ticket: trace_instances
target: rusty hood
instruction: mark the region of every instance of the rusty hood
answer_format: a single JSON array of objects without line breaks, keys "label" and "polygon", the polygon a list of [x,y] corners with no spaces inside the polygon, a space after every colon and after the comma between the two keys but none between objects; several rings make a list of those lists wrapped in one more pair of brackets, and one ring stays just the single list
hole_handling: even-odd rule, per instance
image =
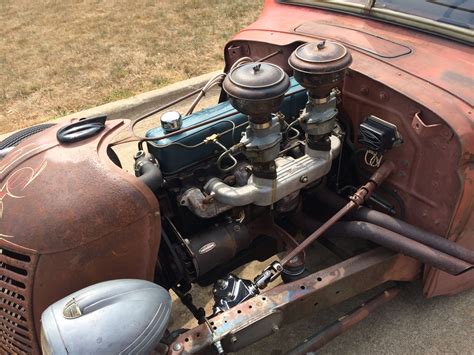
[{"label": "rusty hood", "polygon": [[160,217],[158,201],[150,189],[137,178],[116,166],[108,157],[107,148],[112,138],[129,123],[123,120],[106,121],[104,130],[92,137],[72,144],[62,144],[56,138],[57,130],[72,122],[63,122],[25,140],[0,161],[0,257],[2,297],[8,300],[0,310],[0,332],[10,332],[11,342],[9,352],[38,353],[40,317],[44,309],[57,300],[73,292],[98,282],[112,279],[129,278],[153,280],[160,239]]},{"label": "rusty hood", "polygon": [[[107,156],[107,145],[113,135],[127,123],[121,120],[106,123],[106,129],[98,135],[89,139],[68,145],[60,144],[56,138],[56,131],[69,122],[52,127],[45,132],[31,137],[23,142],[0,162],[0,213],[1,237],[13,242],[19,238],[30,248],[42,252],[57,252],[87,243],[118,228],[122,228],[141,218],[151,210],[158,210],[157,200],[148,188],[137,179],[113,164]],[[95,229],[99,221],[104,229],[100,231]],[[140,199],[133,198],[140,194]]]}]

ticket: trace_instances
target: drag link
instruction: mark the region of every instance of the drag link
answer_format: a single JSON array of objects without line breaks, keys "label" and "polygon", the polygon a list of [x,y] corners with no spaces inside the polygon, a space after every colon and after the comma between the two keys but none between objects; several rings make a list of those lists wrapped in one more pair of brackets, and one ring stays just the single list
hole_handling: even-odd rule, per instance
[{"label": "drag link", "polygon": [[381,167],[376,170],[367,183],[358,189],[351,197],[349,202],[327,221],[317,229],[301,243],[293,249],[280,261],[276,261],[263,270],[264,271],[253,280],[259,289],[265,289],[268,283],[276,279],[282,272],[285,265],[293,258],[303,251],[337,222],[348,213],[352,210],[361,206],[371,195],[376,188],[392,173],[395,168],[394,162],[387,161]]}]

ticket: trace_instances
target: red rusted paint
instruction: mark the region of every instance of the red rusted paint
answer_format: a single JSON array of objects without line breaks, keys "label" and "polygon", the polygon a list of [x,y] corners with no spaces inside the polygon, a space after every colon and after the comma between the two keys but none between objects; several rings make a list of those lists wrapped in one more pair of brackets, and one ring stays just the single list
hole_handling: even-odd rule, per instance
[{"label": "red rusted paint", "polygon": [[[406,204],[407,221],[474,250],[474,220],[472,213],[474,202],[474,171],[473,166],[474,146],[474,122],[472,117],[474,100],[473,79],[473,48],[454,41],[377,21],[320,9],[281,4],[273,0],[266,0],[264,10],[257,21],[236,35],[226,46],[226,69],[239,57],[239,52],[255,58],[264,56],[278,49],[282,54],[269,59],[291,73],[287,60],[288,56],[300,43],[322,39],[334,39],[345,44],[351,51],[353,62],[343,89],[343,105],[345,113],[355,128],[367,114],[375,114],[391,121],[399,127],[405,140],[403,145],[387,153],[386,158],[396,163],[400,173],[388,179],[389,184],[396,188]],[[474,277],[471,272],[462,276],[454,277],[426,267],[424,279],[424,292],[427,297],[443,294],[452,294],[474,286]],[[411,125],[420,111],[418,118],[424,122],[423,132]],[[355,30],[358,36],[350,35]],[[409,52],[402,49],[409,48]]]},{"label": "red rusted paint", "polygon": [[[347,45],[352,52],[353,62],[343,89],[344,110],[341,114],[355,129],[367,114],[375,114],[397,124],[405,140],[403,145],[386,154],[386,159],[396,164],[398,172],[387,180],[406,203],[407,221],[474,250],[474,173],[473,164],[474,148],[472,70],[473,49],[455,42],[372,20],[321,10],[286,5],[267,0],[263,14],[257,22],[238,34],[226,47],[226,68],[243,55],[261,58],[277,50],[281,53],[268,60],[291,72],[286,59],[300,43],[320,39],[335,39]],[[122,121],[109,122],[101,134],[87,141],[63,147],[55,139],[56,131],[69,121],[25,141],[4,159],[0,167],[0,202],[2,206],[0,247],[22,258],[13,258],[4,253],[0,254],[0,264],[14,266],[25,271],[26,275],[6,269],[0,277],[0,284],[10,291],[1,296],[5,301],[14,298],[14,316],[4,312],[3,334],[21,333],[23,328],[9,329],[23,322],[31,344],[20,339],[2,339],[0,346],[13,345],[4,351],[38,352],[39,317],[45,307],[65,295],[96,282],[117,278],[139,278],[152,279],[160,236],[160,220],[158,203],[149,189],[137,179],[111,164],[105,151],[114,134],[126,124]],[[314,307],[314,299],[341,282],[347,287],[347,294],[324,298],[328,303],[341,301],[354,294],[389,280],[414,280],[420,264],[412,259],[392,254],[383,256],[379,249],[331,267],[328,281],[315,280],[324,270],[297,282],[277,287],[213,318],[211,327],[204,324],[180,336],[176,341],[184,346],[184,352],[204,351],[217,339],[232,342],[228,335],[251,336],[245,329],[265,332],[272,328],[259,322],[268,319],[279,324],[288,323]],[[426,296],[455,293],[474,286],[473,272],[454,277],[426,267],[424,278]],[[294,243],[274,227],[276,238],[289,245]],[[22,294],[25,299],[12,296],[12,292]],[[226,344],[231,349],[237,349],[239,345]],[[15,278],[24,288],[10,281]]]},{"label": "red rusted paint", "polygon": [[4,210],[4,204],[3,200],[7,197],[15,199],[24,198],[24,191],[41,173],[46,167],[47,163],[46,161],[39,161],[37,166],[33,167],[27,166],[22,167],[16,170],[12,173],[9,176],[3,183],[0,187],[0,219],[3,214]]},{"label": "red rusted paint", "polygon": [[[57,300],[73,292],[98,282],[121,278],[133,278],[153,280],[160,239],[160,217],[158,201],[150,190],[138,179],[113,164],[107,156],[107,146],[117,133],[127,127],[127,122],[120,120],[106,122],[106,128],[96,136],[84,141],[68,145],[60,145],[56,138],[56,131],[69,122],[64,122],[41,134],[34,135],[22,143],[0,163],[0,183],[2,187],[3,215],[0,219],[0,249],[5,250],[30,250],[24,255],[34,255],[35,266],[30,262],[26,275],[2,269],[1,280],[8,283],[4,285],[8,289],[18,287],[5,280],[5,276],[23,283],[25,287],[18,291],[24,294],[28,334],[33,345],[30,352],[38,353],[40,317],[44,309]],[[0,265],[16,262],[3,253],[0,256]],[[0,319],[0,330],[9,326]],[[1,340],[0,346],[7,346],[7,341]],[[14,348],[5,351],[17,352]],[[1,309],[0,316],[5,316]]]},{"label": "red rusted paint", "polygon": [[[472,56],[474,52],[473,48],[448,39],[373,20],[327,10],[283,4],[273,0],[266,0],[264,9],[258,20],[237,34],[229,43],[236,41],[258,41],[285,47],[292,42],[299,41],[307,42],[313,40],[318,35],[317,39],[333,39],[343,43],[354,51],[366,54],[397,68],[446,91],[452,95],[461,98],[464,102],[472,105],[474,101],[474,93],[472,89]],[[398,52],[394,55],[383,56],[374,54],[381,49],[385,50],[394,44],[411,49],[411,53],[403,55]],[[360,38],[356,41],[349,29],[360,34]],[[307,30],[303,33],[298,32],[298,28],[304,24]],[[382,46],[378,40],[389,42]],[[333,30],[327,31],[328,25]],[[251,50],[248,54],[254,56]],[[372,40],[375,35],[377,41]]]}]

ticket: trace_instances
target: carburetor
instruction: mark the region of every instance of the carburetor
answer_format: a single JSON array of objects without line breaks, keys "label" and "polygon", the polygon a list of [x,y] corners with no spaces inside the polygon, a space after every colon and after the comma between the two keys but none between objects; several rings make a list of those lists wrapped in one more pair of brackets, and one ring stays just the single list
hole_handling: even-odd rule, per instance
[{"label": "carburetor", "polygon": [[252,172],[257,177],[269,179],[276,179],[276,172],[275,159],[279,154],[282,137],[280,130],[280,124],[277,117],[272,117],[272,113],[277,111],[290,84],[289,76],[278,66],[272,64],[255,62],[241,65],[232,70],[227,76],[223,83],[223,88],[229,96],[230,104],[240,112],[247,115],[250,123],[240,143],[247,157],[252,164]]},{"label": "carburetor", "polygon": [[297,158],[287,155],[281,154],[280,145],[282,137],[278,118],[271,115],[278,109],[289,83],[288,77],[282,69],[272,64],[264,63],[248,63],[233,69],[225,79],[223,87],[229,96],[230,103],[239,111],[248,115],[250,124],[238,147],[243,149],[252,166],[252,173],[246,185],[234,187],[228,185],[217,178],[210,179],[203,189],[219,203],[231,206],[242,206],[252,204],[260,206],[269,206],[283,198],[291,195],[293,199],[299,191],[328,173],[331,167],[332,161],[339,153],[341,145],[340,139],[332,134],[338,112],[336,106],[338,93],[337,86],[341,84],[347,68],[351,62],[351,55],[343,45],[337,43],[324,41],[319,43],[308,43],[297,48],[289,58],[289,64],[294,70],[294,76],[300,85],[308,90],[308,101],[297,122],[305,133],[304,155]]},{"label": "carburetor", "polygon": [[324,41],[317,43],[307,43],[300,46],[292,53],[289,59],[289,65],[294,69],[294,77],[308,92],[308,100],[305,108],[299,118],[300,125],[305,132],[307,145],[311,149],[327,151],[331,149],[330,135],[335,125],[336,117],[338,113],[337,106],[338,86],[342,83],[346,70],[352,61],[351,55],[343,45],[335,42]]}]

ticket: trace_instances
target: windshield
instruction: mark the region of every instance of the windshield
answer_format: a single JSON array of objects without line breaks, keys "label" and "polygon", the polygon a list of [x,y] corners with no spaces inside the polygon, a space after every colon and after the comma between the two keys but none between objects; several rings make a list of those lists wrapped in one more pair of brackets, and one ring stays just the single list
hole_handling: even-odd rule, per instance
[{"label": "windshield", "polygon": [[474,0],[290,0],[281,2],[325,8],[346,12],[351,12],[362,16],[378,18],[385,21],[395,22],[400,24],[418,28],[427,31],[434,32],[463,40],[472,43],[474,40]]},{"label": "windshield", "polygon": [[383,8],[418,16],[445,23],[470,29],[474,28],[474,0],[426,0],[422,1],[392,0],[377,0],[373,6],[377,8]]}]

